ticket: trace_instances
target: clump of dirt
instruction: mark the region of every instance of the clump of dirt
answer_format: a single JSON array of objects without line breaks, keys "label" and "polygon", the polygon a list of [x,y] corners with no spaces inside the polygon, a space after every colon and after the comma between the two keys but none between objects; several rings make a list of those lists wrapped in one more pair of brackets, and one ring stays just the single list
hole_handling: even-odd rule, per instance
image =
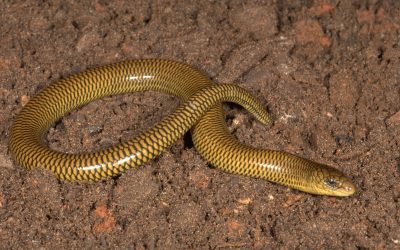
[{"label": "clump of dirt", "polygon": [[[100,1],[37,1],[17,2],[3,1],[0,5],[0,52],[0,245],[4,248],[113,248],[117,247],[142,249],[153,248],[296,248],[398,248],[400,243],[400,172],[399,168],[400,150],[400,1],[269,1],[265,3],[248,1],[197,1],[123,1]],[[353,178],[359,191],[349,198],[320,197],[299,192],[261,180],[227,174],[209,167],[187,140],[180,140],[153,162],[114,179],[97,183],[68,183],[56,180],[53,174],[43,170],[28,171],[13,163],[7,150],[9,130],[15,116],[32,96],[53,81],[91,67],[135,58],[167,58],[187,63],[201,69],[217,82],[233,82],[249,90],[262,100],[276,119],[272,128],[265,128],[237,106],[226,110],[231,132],[240,140],[253,146],[286,151],[337,167]],[[128,139],[151,127],[177,106],[179,101],[172,97],[152,92],[103,98],[73,112],[51,129],[47,138],[52,148],[68,152],[94,151]]]}]

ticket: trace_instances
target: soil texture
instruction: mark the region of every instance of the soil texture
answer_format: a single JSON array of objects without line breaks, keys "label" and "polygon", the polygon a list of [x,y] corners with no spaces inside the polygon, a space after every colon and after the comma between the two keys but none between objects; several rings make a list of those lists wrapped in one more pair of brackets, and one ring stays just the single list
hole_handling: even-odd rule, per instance
[{"label": "soil texture", "polygon": [[[359,0],[355,1],[321,0],[238,1],[121,0],[111,1],[0,1],[0,249],[36,248],[52,249],[75,248],[192,249],[262,249],[266,248],[299,249],[399,249],[400,242],[400,1]],[[345,198],[324,197],[307,194],[262,180],[228,174],[209,166],[196,151],[190,140],[190,134],[179,140],[157,159],[136,170],[131,170],[116,178],[96,183],[69,183],[57,180],[51,172],[40,169],[28,171],[14,163],[7,149],[9,132],[14,118],[29,99],[53,81],[95,66],[141,58],[165,58],[187,63],[203,71],[217,83],[234,83],[247,89],[261,100],[274,117],[272,128],[264,127],[243,109],[235,105],[225,105],[229,130],[242,142],[258,147],[285,151],[336,167],[352,178],[358,189],[355,195]],[[180,101],[171,96],[154,92],[146,92],[107,97],[75,110],[50,129],[46,139],[52,148],[73,153],[99,150],[131,138],[150,128],[178,106]]]}]

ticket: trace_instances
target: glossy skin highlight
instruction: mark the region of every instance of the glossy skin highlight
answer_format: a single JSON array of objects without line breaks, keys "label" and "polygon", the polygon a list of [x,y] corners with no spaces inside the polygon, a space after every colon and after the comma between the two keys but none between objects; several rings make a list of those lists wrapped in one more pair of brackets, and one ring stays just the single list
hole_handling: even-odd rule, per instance
[{"label": "glossy skin highlight", "polygon": [[[191,128],[194,145],[201,155],[215,167],[230,173],[261,178],[312,194],[339,196],[349,196],[356,190],[350,179],[336,169],[288,153],[263,149],[257,149],[239,142],[229,133],[223,115],[221,101],[235,102],[245,107],[261,122],[267,125],[271,123],[271,118],[254,97],[242,88],[228,84],[213,84],[206,75],[187,65],[171,61],[154,59],[130,61],[94,68],[58,81],[50,85],[31,100],[18,115],[11,129],[9,149],[17,163],[28,169],[43,168],[53,171],[58,178],[73,181],[87,180],[96,181],[118,175],[131,168],[137,167],[159,155]],[[182,104],[172,113],[148,131],[128,142],[92,153],[70,154],[54,151],[44,144],[42,139],[52,125],[73,109],[105,96],[147,90],[159,91],[177,96],[182,100]]]}]

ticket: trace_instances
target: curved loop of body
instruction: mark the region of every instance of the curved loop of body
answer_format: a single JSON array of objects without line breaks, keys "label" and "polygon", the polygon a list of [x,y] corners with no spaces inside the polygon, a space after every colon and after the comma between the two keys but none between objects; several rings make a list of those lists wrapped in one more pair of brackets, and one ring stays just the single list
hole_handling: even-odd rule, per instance
[{"label": "curved loop of body", "polygon": [[[11,129],[9,149],[17,163],[28,169],[37,168],[46,168],[54,172],[58,178],[68,180],[99,180],[117,175],[129,169],[143,164],[161,153],[191,128],[195,147],[204,158],[217,168],[232,173],[261,178],[309,193],[339,196],[347,196],[355,193],[355,188],[350,179],[334,168],[298,157],[288,153],[263,149],[258,149],[242,144],[229,134],[223,115],[221,102],[227,101],[238,103],[251,112],[261,122],[265,124],[271,123],[270,117],[257,100],[248,92],[237,86],[229,84],[213,84],[207,76],[188,65],[167,60],[152,59],[122,62],[92,69],[68,77],[51,84],[31,100],[18,115]],[[73,109],[105,96],[147,90],[161,91],[179,97],[183,102],[176,110],[147,132],[125,143],[93,153],[75,154],[68,154],[52,150],[42,140],[49,127]]]}]

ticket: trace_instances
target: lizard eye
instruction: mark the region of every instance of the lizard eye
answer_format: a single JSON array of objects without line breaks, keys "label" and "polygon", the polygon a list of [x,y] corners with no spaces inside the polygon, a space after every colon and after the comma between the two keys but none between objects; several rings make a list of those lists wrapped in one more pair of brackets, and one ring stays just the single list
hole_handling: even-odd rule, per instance
[{"label": "lizard eye", "polygon": [[330,187],[332,188],[336,188],[338,186],[338,182],[334,179],[332,178],[328,178],[325,180],[325,184]]}]

